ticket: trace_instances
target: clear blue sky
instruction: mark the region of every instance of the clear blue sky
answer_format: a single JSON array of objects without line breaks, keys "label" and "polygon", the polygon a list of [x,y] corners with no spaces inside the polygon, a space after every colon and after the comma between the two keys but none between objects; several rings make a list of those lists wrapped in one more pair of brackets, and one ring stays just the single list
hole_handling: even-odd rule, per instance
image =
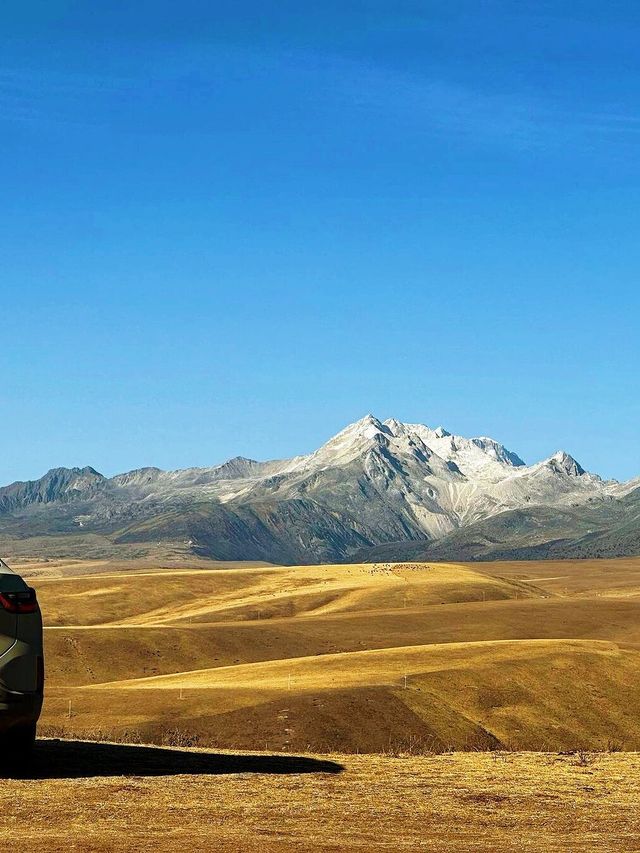
[{"label": "clear blue sky", "polygon": [[213,464],[237,453],[263,459],[309,451],[350,421],[368,412],[498,438],[531,463],[563,447],[593,471],[621,479],[640,474],[640,208],[640,5],[635,2],[535,2],[275,1],[271,2],[6,0],[0,11],[0,292],[3,317],[0,356],[0,482],[38,476],[51,466],[90,464],[109,474],[151,463],[165,468]]}]

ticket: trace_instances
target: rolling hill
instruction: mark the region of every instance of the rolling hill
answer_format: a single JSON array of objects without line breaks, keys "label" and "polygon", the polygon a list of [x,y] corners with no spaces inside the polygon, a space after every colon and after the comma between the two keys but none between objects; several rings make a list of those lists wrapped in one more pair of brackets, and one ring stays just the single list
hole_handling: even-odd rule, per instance
[{"label": "rolling hill", "polygon": [[84,737],[191,743],[227,748],[361,752],[381,752],[410,743],[422,752],[454,749],[639,749],[640,724],[634,711],[640,700],[640,560],[623,560],[485,563],[481,566],[431,563],[154,569],[133,563],[129,572],[103,565],[87,574],[85,567],[26,565],[20,569],[36,585],[45,617],[48,684],[43,723],[45,732]]}]

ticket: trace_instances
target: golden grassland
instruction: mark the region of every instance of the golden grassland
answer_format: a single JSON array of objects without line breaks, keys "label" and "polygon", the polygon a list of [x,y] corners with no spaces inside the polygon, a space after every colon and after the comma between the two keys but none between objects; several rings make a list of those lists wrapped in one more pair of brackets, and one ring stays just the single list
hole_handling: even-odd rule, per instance
[{"label": "golden grassland", "polygon": [[341,851],[442,851],[448,853],[531,851],[542,853],[623,853],[640,849],[640,755],[632,754],[449,753],[429,757],[368,755],[291,756],[262,754],[237,754],[41,740],[34,769],[23,778],[3,780],[0,790],[0,842],[5,850],[34,853],[66,853],[71,850],[115,853],[153,850],[158,853],[187,849],[194,852],[291,853]]},{"label": "golden grassland", "polygon": [[34,762],[0,785],[0,842],[7,850],[32,853],[156,851],[295,853],[333,851],[525,851],[586,853],[640,851],[640,753],[640,641],[640,558],[627,560],[543,563],[415,564],[279,567],[175,562],[34,561],[17,567],[37,588],[46,622],[47,686],[44,714]]},{"label": "golden grassland", "polygon": [[190,565],[117,564],[74,561],[23,564],[17,568],[36,585],[45,617],[48,683],[42,731],[58,735],[200,745],[232,749],[328,752],[376,752],[411,748],[428,754],[449,749],[572,750],[640,749],[640,558],[620,560],[466,564],[404,564],[226,567],[198,561]]}]

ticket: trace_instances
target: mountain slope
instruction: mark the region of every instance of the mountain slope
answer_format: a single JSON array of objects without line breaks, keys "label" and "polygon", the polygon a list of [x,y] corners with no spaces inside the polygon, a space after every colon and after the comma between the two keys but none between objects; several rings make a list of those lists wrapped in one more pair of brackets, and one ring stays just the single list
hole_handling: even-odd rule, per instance
[{"label": "mountain slope", "polygon": [[509,511],[458,529],[439,540],[428,543],[395,542],[377,546],[361,551],[358,558],[368,562],[395,560],[490,560],[616,557],[640,554],[640,488],[618,500],[612,499],[604,503],[589,503],[566,507],[534,507]]},{"label": "mountain slope", "polygon": [[568,454],[561,451],[529,467],[518,456],[490,437],[464,438],[443,429],[367,416],[350,425],[309,455],[266,462],[237,457],[215,467],[167,471],[146,467],[107,479],[92,468],[54,469],[38,481],[14,484],[0,490],[0,536],[13,537],[100,535],[116,547],[157,547],[163,543],[175,549],[225,560],[249,559],[291,563],[344,560],[359,552],[368,560],[385,553],[399,560],[403,554],[473,559],[546,548],[551,553],[573,553],[570,548],[630,554],[637,548],[634,483],[625,487],[587,472]]}]

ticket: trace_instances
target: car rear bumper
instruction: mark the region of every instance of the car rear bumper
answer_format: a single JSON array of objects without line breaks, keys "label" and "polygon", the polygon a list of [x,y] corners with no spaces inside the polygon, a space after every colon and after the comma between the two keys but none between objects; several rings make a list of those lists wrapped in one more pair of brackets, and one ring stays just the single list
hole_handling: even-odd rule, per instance
[{"label": "car rear bumper", "polygon": [[44,696],[40,693],[21,693],[0,689],[0,734],[16,726],[36,723],[40,716]]}]

